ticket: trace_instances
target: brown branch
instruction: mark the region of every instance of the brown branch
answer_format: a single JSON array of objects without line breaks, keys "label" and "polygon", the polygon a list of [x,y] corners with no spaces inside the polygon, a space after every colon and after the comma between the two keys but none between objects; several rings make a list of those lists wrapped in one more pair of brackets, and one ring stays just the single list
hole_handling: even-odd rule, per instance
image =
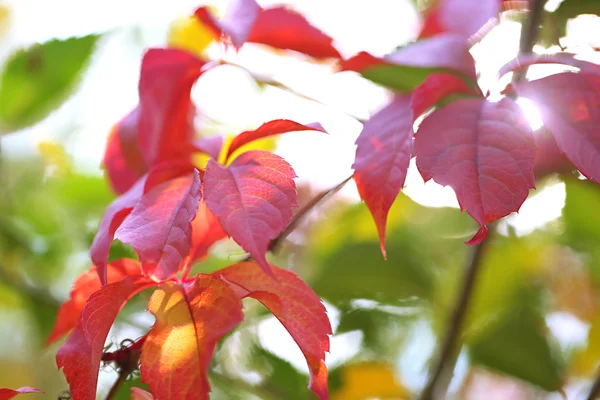
[{"label": "brown branch", "polygon": [[598,373],[598,374],[592,385],[592,386],[588,395],[586,398],[588,400],[597,400],[600,396],[600,369]]},{"label": "brown branch", "polygon": [[451,370],[453,371],[460,348],[458,348],[459,339],[475,285],[480,269],[482,257],[493,233],[493,229],[490,229],[488,238],[474,247],[471,258],[464,275],[459,296],[449,321],[447,331],[440,349],[438,359],[432,370],[427,384],[421,395],[421,400],[426,400],[441,399],[446,391],[450,379],[443,379],[445,385],[441,385],[443,375]]},{"label": "brown branch", "polygon": [[128,376],[138,368],[141,351],[142,346],[146,339],[146,335],[134,341],[127,339],[121,342],[121,344],[117,351],[103,354],[102,360],[106,362],[114,362],[116,365],[118,373],[118,379],[114,382],[107,395],[106,400],[111,400],[115,398],[122,384],[127,380]]}]

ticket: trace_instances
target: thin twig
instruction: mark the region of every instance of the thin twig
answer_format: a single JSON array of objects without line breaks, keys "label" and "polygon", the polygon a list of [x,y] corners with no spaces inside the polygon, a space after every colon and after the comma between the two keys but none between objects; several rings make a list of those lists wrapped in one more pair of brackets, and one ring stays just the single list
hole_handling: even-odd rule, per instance
[{"label": "thin twig", "polygon": [[112,386],[106,398],[106,400],[111,400],[115,398],[119,390],[121,385],[126,381],[127,377],[129,374],[129,372],[125,373],[126,372],[122,369],[120,370],[119,371],[119,375],[117,379]]},{"label": "thin twig", "polygon": [[[450,319],[447,332],[440,349],[439,355],[436,364],[432,370],[427,384],[421,395],[421,400],[429,400],[438,399],[447,389],[440,387],[439,383],[443,373],[447,370],[453,369],[459,350],[457,346],[472,295],[480,268],[483,254],[487,245],[490,241],[490,236],[487,239],[474,247],[472,255],[463,279],[458,299]],[[493,229],[490,229],[489,235],[493,235]]]}]

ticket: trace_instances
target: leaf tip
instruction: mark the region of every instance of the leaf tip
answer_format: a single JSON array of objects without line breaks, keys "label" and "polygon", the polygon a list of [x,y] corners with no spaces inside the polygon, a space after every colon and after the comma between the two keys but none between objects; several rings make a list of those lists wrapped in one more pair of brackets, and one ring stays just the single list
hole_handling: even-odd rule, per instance
[{"label": "leaf tip", "polygon": [[485,240],[487,238],[488,234],[488,229],[486,225],[482,225],[475,235],[469,240],[465,242],[465,244],[470,245],[475,245],[479,244]]}]

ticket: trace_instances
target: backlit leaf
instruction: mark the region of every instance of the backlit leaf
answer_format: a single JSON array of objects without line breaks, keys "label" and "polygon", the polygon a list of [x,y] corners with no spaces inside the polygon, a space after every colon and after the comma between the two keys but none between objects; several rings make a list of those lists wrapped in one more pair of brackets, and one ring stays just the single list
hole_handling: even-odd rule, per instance
[{"label": "backlit leaf", "polygon": [[0,400],[9,400],[20,394],[37,393],[45,393],[40,390],[35,388],[27,387],[23,387],[16,389],[0,388]]},{"label": "backlit leaf", "polygon": [[192,234],[192,241],[190,253],[190,263],[203,258],[207,254],[210,247],[217,241],[227,237],[226,233],[223,230],[217,218],[209,209],[206,205],[205,201],[201,200],[198,205],[198,209],[195,217],[191,224]]},{"label": "backlit leaf", "polygon": [[148,392],[144,390],[137,387],[132,387],[131,390],[131,399],[134,400],[154,400],[154,396]]},{"label": "backlit leaf", "polygon": [[388,399],[409,399],[409,392],[398,382],[393,370],[389,365],[373,362],[364,362],[366,363],[352,364],[344,367],[341,372],[342,376],[342,389],[332,394],[332,400],[361,400],[373,398]]},{"label": "backlit leaf", "polygon": [[589,179],[600,182],[600,131],[597,127],[600,123],[600,74],[586,73],[561,73],[533,81],[519,83],[516,88],[519,95],[530,99],[537,105],[545,126],[552,134],[558,147],[581,173]]},{"label": "backlit leaf", "polygon": [[207,374],[211,359],[217,342],[243,319],[241,301],[226,284],[211,276],[200,274],[194,281],[181,286],[172,282],[163,283],[154,293],[149,301],[148,308],[156,318],[155,325],[148,334],[142,350],[141,367],[142,380],[148,384],[150,391],[157,399],[208,399],[210,390]]},{"label": "backlit leaf", "polygon": [[82,312],[78,323],[66,342],[62,345],[57,354],[56,359],[58,368],[62,368],[70,387],[70,391],[73,398],[79,400],[96,400],[96,389],[101,358],[107,335],[118,313],[124,304],[134,295],[144,289],[156,284],[144,276],[129,276],[123,280],[104,286],[90,296]]},{"label": "backlit leaf", "polygon": [[438,105],[442,101],[455,96],[481,96],[481,92],[477,89],[466,84],[465,81],[458,76],[446,73],[435,73],[428,76],[427,79],[412,92],[411,105],[413,112],[413,118],[416,119],[427,111],[431,107]]},{"label": "backlit leaf", "polygon": [[355,171],[354,178],[360,195],[371,212],[378,228],[382,253],[385,258],[385,241],[387,216],[390,208],[404,184],[412,152],[413,116],[410,106],[410,96],[397,96],[391,103],[375,114],[364,124],[363,129],[356,142],[357,146],[355,161],[352,167]]},{"label": "backlit leaf", "polygon": [[244,145],[256,140],[265,138],[290,132],[312,130],[326,132],[320,124],[311,124],[303,125],[290,120],[280,119],[265,123],[255,130],[242,132],[234,138],[229,147],[227,154],[227,160],[237,150]]},{"label": "backlit leaf", "polygon": [[271,240],[284,230],[292,215],[292,207],[297,206],[296,186],[294,181],[295,173],[289,164],[279,156],[265,151],[249,151],[241,155],[226,168],[213,160],[209,161],[204,178],[204,199],[209,209],[219,220],[224,231],[230,236],[256,260],[268,272],[270,268],[266,258],[266,252]]},{"label": "backlit leaf", "polygon": [[439,0],[426,12],[424,22],[419,37],[427,37],[445,33],[451,33],[458,34],[468,39],[480,31],[481,28],[490,23],[497,22],[499,14],[501,10],[501,0]]},{"label": "backlit leaf", "polygon": [[168,39],[168,47],[186,50],[200,57],[209,45],[219,37],[212,29],[204,24],[197,18],[193,16],[187,16],[177,19],[172,22],[169,28]]},{"label": "backlit leaf", "polygon": [[474,244],[484,240],[487,235],[486,225],[519,209],[534,184],[533,167],[535,151],[533,136],[518,106],[511,100],[506,98],[495,104],[482,99],[461,99],[435,111],[422,122],[416,134],[415,147],[418,168],[425,182],[431,179],[444,186],[450,185],[456,193],[461,209],[466,210],[481,226],[480,230],[469,243]]},{"label": "backlit leaf", "polygon": [[309,387],[321,400],[328,399],[327,378],[327,369],[324,362],[325,352],[329,352],[329,336],[332,332],[325,308],[312,289],[294,274],[288,271],[272,266],[272,272],[277,280],[270,279],[256,262],[243,262],[215,272],[214,275],[229,283],[238,294],[243,297],[249,296],[258,300],[273,313],[288,331],[303,353],[307,361],[311,377]]},{"label": "backlit leaf", "polygon": [[200,176],[196,170],[194,173],[169,180],[154,187],[144,194],[116,231],[114,237],[127,244],[131,245],[138,255],[145,274],[159,280],[166,279],[177,273],[182,264],[186,260],[191,244],[191,222],[195,215],[200,197]]},{"label": "backlit leaf", "polygon": [[89,35],[83,37],[60,40],[53,40],[19,51],[11,56],[4,67],[0,81],[0,121],[1,131],[11,131],[21,129],[33,124],[44,118],[67,98],[80,78],[92,54],[99,35]]},{"label": "backlit leaf", "polygon": [[[53,330],[45,343],[51,344],[73,329],[77,324],[80,315],[90,295],[101,288],[101,285],[96,267],[93,267],[79,276],[75,281],[72,288],[69,299],[64,303],[60,307]],[[138,262],[131,259],[121,259],[107,264],[107,283],[112,283],[117,282],[130,275],[139,275],[143,272]]]}]

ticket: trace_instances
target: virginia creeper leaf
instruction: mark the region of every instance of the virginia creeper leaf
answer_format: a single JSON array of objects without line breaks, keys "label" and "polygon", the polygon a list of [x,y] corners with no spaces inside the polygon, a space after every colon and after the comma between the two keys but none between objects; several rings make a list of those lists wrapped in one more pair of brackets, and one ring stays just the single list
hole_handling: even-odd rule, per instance
[{"label": "virginia creeper leaf", "polygon": [[21,129],[40,121],[61,104],[68,97],[79,80],[92,54],[99,35],[89,35],[83,37],[71,38],[63,40],[53,40],[40,44],[36,44],[11,56],[4,67],[0,81],[0,131],[11,131]]},{"label": "virginia creeper leaf", "polygon": [[146,177],[142,177],[133,187],[112,202],[107,208],[100,222],[98,230],[91,246],[90,255],[93,263],[96,267],[102,285],[105,285],[107,281],[107,274],[106,265],[109,254],[110,246],[117,229],[139,201],[142,196],[144,189]]},{"label": "virginia creeper leaf", "polygon": [[242,132],[234,138],[229,147],[227,154],[227,159],[238,149],[244,145],[256,140],[289,132],[312,130],[324,132],[326,133],[323,127],[317,123],[304,125],[290,120],[280,119],[265,123],[255,130]]},{"label": "virginia creeper leaf", "polygon": [[496,104],[482,99],[461,99],[435,111],[422,122],[415,136],[415,154],[417,158],[417,166],[424,180],[434,179],[438,183],[445,186],[450,185],[456,193],[461,209],[465,209],[481,226],[480,232],[467,243],[474,244],[484,240],[487,234],[486,225],[514,211],[518,210],[528,194],[529,189],[535,187],[533,172],[535,149],[533,137],[518,105],[511,99],[505,98]]},{"label": "virginia creeper leaf", "polygon": [[275,7],[264,10],[253,0],[236,0],[222,21],[217,21],[204,6],[195,11],[195,15],[205,26],[209,27],[220,36],[228,38],[235,47],[239,48],[246,42],[268,45],[277,49],[290,50],[305,54],[316,59],[329,58],[342,58],[332,43],[333,39],[312,25],[299,13],[284,7]]},{"label": "virginia creeper leaf", "polygon": [[256,150],[243,153],[226,168],[213,160],[209,160],[204,178],[204,198],[209,209],[218,219],[224,231],[230,236],[256,260],[269,273],[270,267],[266,259],[266,252],[271,240],[284,230],[292,215],[292,208],[297,206],[296,186],[293,180],[296,176],[291,166],[280,157],[270,152]]},{"label": "virginia creeper leaf", "polygon": [[210,390],[207,373],[214,350],[217,342],[243,319],[241,301],[229,287],[218,279],[209,275],[199,274],[194,281],[181,286],[172,282],[163,283],[154,293],[149,301],[148,308],[156,318],[155,324],[149,333],[142,349],[141,364],[141,372],[142,380],[147,383],[152,394],[158,399],[208,399]]},{"label": "virginia creeper leaf", "polygon": [[412,92],[411,107],[413,111],[413,118],[416,119],[427,111],[431,107],[435,106],[443,100],[455,95],[476,96],[481,96],[481,92],[477,89],[473,88],[466,84],[464,80],[455,75],[444,73],[435,73],[428,76],[427,79]]},{"label": "virginia creeper leaf", "polygon": [[378,229],[382,254],[386,257],[385,246],[386,224],[387,216],[390,208],[404,184],[412,150],[413,124],[413,116],[410,106],[410,96],[396,96],[392,102],[375,114],[365,123],[356,143],[357,147],[355,161],[353,165],[355,181],[360,195],[372,214]]},{"label": "virginia creeper leaf", "polygon": [[573,169],[572,165],[569,161],[559,149],[556,144],[556,142],[550,133],[545,130],[543,130],[534,135],[536,146],[536,153],[534,163],[534,174],[536,179],[540,179],[550,174],[555,173],[567,172]]},{"label": "virginia creeper leaf", "polygon": [[131,245],[138,255],[145,274],[159,280],[166,279],[177,273],[183,262],[187,258],[191,243],[191,228],[190,223],[194,217],[200,197],[200,181],[199,174],[196,170],[194,173],[176,178],[165,182],[154,187],[144,195],[115,232],[115,238],[127,244]]},{"label": "virginia creeper leaf", "polygon": [[195,151],[202,152],[215,159],[218,159],[222,148],[224,143],[224,137],[220,135],[214,135],[216,136],[205,137],[198,140],[194,142],[193,146]]},{"label": "virginia creeper leaf", "polygon": [[202,72],[204,62],[188,52],[175,49],[150,49],[143,58],[139,85],[140,111],[138,127],[138,142],[147,165],[153,165],[161,161],[177,159],[181,156],[181,146],[192,141],[194,134],[193,121],[195,110],[190,98],[190,92],[193,85]]},{"label": "virginia creeper leaf", "polygon": [[205,201],[201,200],[199,203],[197,212],[195,217],[191,224],[192,234],[192,242],[189,262],[191,263],[204,257],[207,253],[210,247],[217,241],[227,237],[226,233],[223,230],[217,218],[209,209],[206,205]]},{"label": "virginia creeper leaf", "polygon": [[16,389],[0,388],[0,400],[9,400],[20,394],[37,393],[44,393],[44,392],[38,389],[29,387],[23,387]]},{"label": "virginia creeper leaf", "polygon": [[214,275],[219,277],[231,285],[242,298],[248,296],[256,299],[269,309],[288,331],[303,353],[307,361],[311,376],[309,387],[321,400],[328,399],[327,377],[328,373],[324,362],[325,352],[329,352],[329,336],[332,332],[325,308],[316,294],[300,279],[293,273],[271,265],[273,273],[278,280],[268,279],[265,273],[257,263],[251,262],[242,262],[215,272]]},{"label": "virginia creeper leaf", "polygon": [[452,34],[445,34],[418,41],[400,49],[396,52],[382,58],[375,57],[366,52],[362,52],[341,63],[341,71],[354,71],[359,73],[364,77],[376,83],[397,91],[404,92],[412,91],[423,82],[431,73],[442,72],[456,74],[470,82],[476,80],[474,60],[469,52],[468,44],[461,36]]},{"label": "virginia creeper leaf", "polygon": [[501,8],[501,0],[439,0],[426,12],[424,21],[419,38],[432,36],[445,33],[451,33],[458,34],[468,39],[480,31],[480,29],[495,19],[497,21]]},{"label": "virginia creeper leaf", "polygon": [[144,276],[128,276],[123,280],[104,286],[90,296],[82,312],[77,325],[67,340],[58,351],[56,358],[58,369],[62,368],[70,387],[70,391],[73,398],[79,400],[96,400],[96,389],[102,353],[107,335],[118,313],[127,300],[145,288],[156,284]]},{"label": "virginia creeper leaf", "polygon": [[154,396],[150,393],[140,388],[136,387],[132,387],[131,390],[131,400],[154,400]]},{"label": "virginia creeper leaf", "polygon": [[533,81],[518,83],[516,87],[518,95],[531,99],[537,106],[545,126],[552,134],[559,148],[583,175],[596,182],[600,182],[600,87],[600,74],[580,73],[561,73]]},{"label": "virginia creeper leaf", "polygon": [[[69,299],[64,303],[60,307],[53,330],[45,343],[51,344],[73,329],[77,324],[78,319],[90,295],[101,288],[101,284],[96,267],[93,267],[79,276],[75,281],[72,287]],[[117,282],[130,275],[140,275],[142,271],[138,261],[131,259],[122,259],[111,262],[107,266],[107,283],[112,283]]]},{"label": "virginia creeper leaf", "polygon": [[106,171],[107,177],[114,191],[120,194],[125,192],[134,185],[136,181],[146,173],[147,167],[141,154],[137,140],[138,133],[137,129],[139,117],[139,108],[136,108],[119,122],[113,129],[108,138],[105,152],[102,164]]}]

